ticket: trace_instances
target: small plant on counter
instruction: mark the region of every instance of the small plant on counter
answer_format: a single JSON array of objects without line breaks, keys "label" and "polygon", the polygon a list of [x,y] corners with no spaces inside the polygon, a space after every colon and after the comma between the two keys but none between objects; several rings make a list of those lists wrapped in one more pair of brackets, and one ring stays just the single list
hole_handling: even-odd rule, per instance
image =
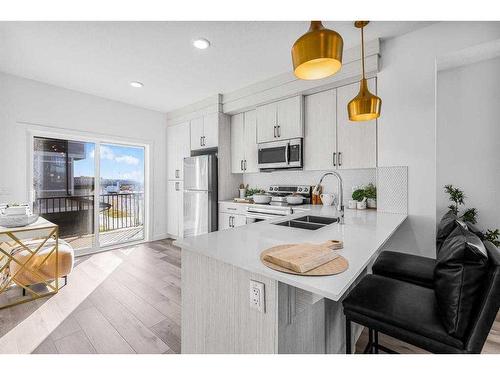
[{"label": "small plant on counter", "polygon": [[[464,211],[462,215],[459,216],[460,206],[465,205],[464,201],[466,196],[462,190],[454,187],[450,184],[444,186],[445,192],[449,195],[449,199],[452,203],[448,208],[463,221],[473,224],[477,223],[478,210],[475,208],[469,208]],[[489,241],[499,248],[500,244],[500,233],[499,229],[488,229],[484,232],[482,232],[482,239]]]},{"label": "small plant on counter", "polygon": [[372,183],[371,183],[367,185],[364,190],[365,196],[368,199],[376,199],[377,195],[377,193],[376,186]]},{"label": "small plant on counter", "polygon": [[353,201],[354,200],[355,200],[359,202],[364,201],[362,200],[366,197],[365,194],[365,189],[359,188],[360,189],[356,189],[352,194]]},{"label": "small plant on counter", "polygon": [[254,195],[255,194],[263,194],[266,192],[262,189],[258,188],[247,188],[246,193],[246,197],[250,197]]}]

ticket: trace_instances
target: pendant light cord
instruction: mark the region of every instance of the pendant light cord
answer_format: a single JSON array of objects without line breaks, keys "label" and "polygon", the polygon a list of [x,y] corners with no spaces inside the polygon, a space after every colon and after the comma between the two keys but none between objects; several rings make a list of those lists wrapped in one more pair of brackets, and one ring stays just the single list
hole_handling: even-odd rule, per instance
[{"label": "pendant light cord", "polygon": [[362,43],[361,47],[362,55],[362,78],[365,79],[365,69],[364,52],[364,33],[363,31],[364,27],[361,27],[361,39]]}]

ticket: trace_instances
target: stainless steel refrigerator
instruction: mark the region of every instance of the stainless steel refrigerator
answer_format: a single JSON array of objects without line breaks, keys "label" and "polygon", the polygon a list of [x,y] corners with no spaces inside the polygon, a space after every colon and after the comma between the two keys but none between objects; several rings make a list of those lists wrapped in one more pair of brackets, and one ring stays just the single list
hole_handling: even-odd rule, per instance
[{"label": "stainless steel refrigerator", "polygon": [[190,157],[184,159],[184,189],[183,193],[184,233],[184,237],[194,236],[218,230],[217,229],[217,158],[215,154],[210,154]]}]

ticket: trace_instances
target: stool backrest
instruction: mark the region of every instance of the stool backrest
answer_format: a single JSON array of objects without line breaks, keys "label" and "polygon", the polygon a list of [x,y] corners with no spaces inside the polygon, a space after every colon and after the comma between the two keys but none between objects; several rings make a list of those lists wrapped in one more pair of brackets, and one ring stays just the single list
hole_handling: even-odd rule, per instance
[{"label": "stool backrest", "polygon": [[466,351],[474,353],[480,353],[494,322],[500,306],[500,249],[490,242],[486,241],[484,243],[488,252],[489,266],[488,278],[485,284],[485,292],[471,327],[466,343]]}]

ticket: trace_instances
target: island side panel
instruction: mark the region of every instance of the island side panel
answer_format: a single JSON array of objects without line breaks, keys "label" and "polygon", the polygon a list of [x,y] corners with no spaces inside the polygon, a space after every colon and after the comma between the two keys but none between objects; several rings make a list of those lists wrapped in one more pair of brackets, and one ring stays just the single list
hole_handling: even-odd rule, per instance
[{"label": "island side panel", "polygon": [[[182,353],[277,353],[277,282],[188,250],[182,249],[182,334],[181,349]],[[249,291],[250,279],[265,283],[265,312],[260,312],[250,307],[249,302]]]}]

